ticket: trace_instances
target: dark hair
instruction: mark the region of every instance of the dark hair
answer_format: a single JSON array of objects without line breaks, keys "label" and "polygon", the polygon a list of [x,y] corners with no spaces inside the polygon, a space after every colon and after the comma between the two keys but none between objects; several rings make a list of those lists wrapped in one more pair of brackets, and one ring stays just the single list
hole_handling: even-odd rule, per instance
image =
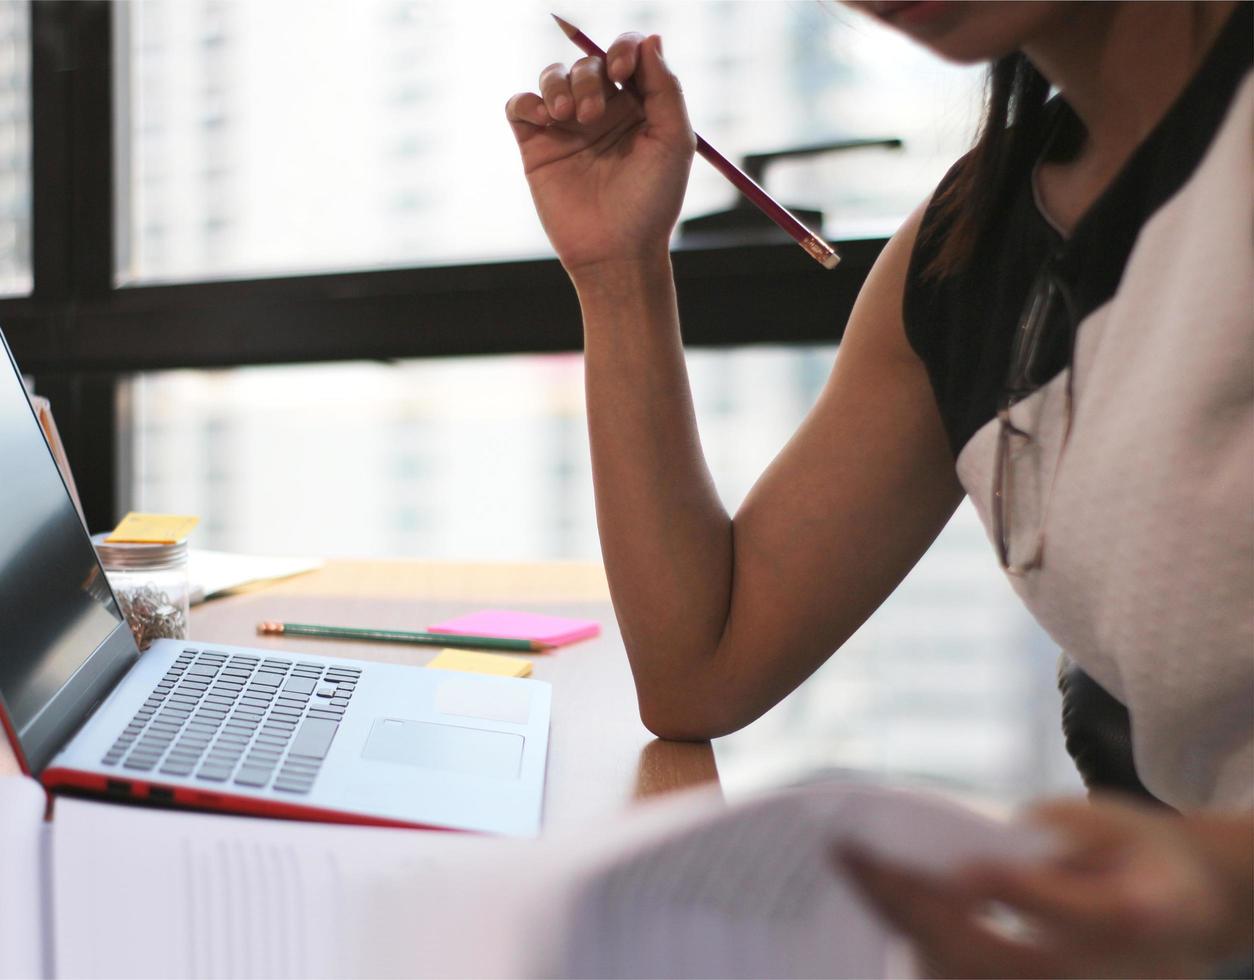
[{"label": "dark hair", "polygon": [[1041,145],[1041,126],[1050,90],[1049,82],[1021,52],[1013,52],[992,63],[986,82],[984,114],[975,145],[957,169],[952,180],[939,192],[934,203],[937,209],[935,227],[945,231],[924,273],[937,279],[959,273],[972,257],[982,230],[997,208],[1009,174],[1016,172],[1024,154],[1035,153]]}]

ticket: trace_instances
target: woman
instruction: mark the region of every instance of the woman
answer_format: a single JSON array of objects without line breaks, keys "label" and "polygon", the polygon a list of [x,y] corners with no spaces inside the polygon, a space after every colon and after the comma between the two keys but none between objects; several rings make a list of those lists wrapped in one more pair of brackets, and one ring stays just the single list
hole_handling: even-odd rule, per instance
[{"label": "woman", "polygon": [[[1140,779],[1183,818],[1118,803],[1057,806],[1040,811],[1071,843],[1062,859],[1034,868],[985,867],[937,881],[850,854],[842,857],[884,914],[911,935],[935,972],[968,975],[1196,974],[1254,947],[1254,621],[1254,346],[1251,22],[1249,5],[889,2],[856,4],[949,60],[993,62],[989,115],[978,143],[886,246],[858,297],[830,380],[809,416],[731,520],[720,505],[699,446],[684,364],[668,248],[695,146],[679,85],[664,63],[660,38],[624,35],[600,58],[545,68],[537,92],[516,94],[506,106],[538,212],[582,303],[594,483],[603,555],[646,726],[662,737],[699,740],[738,729],[778,702],[841,645],[903,578],[967,493],[971,495],[1016,590],[1059,644],[1129,708]],[[1011,938],[990,926],[983,914],[991,901],[1017,909],[1031,931]],[[640,99],[614,88],[633,77]]]}]

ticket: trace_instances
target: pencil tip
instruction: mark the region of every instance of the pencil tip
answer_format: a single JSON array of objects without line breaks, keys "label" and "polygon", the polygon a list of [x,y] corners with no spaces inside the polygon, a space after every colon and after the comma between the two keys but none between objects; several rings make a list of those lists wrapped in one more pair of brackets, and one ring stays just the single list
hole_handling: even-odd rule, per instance
[{"label": "pencil tip", "polygon": [[282,634],[284,631],[282,623],[270,621],[265,621],[257,624],[257,633],[264,635]]},{"label": "pencil tip", "polygon": [[573,38],[578,32],[577,28],[554,13],[550,14],[568,38]]}]

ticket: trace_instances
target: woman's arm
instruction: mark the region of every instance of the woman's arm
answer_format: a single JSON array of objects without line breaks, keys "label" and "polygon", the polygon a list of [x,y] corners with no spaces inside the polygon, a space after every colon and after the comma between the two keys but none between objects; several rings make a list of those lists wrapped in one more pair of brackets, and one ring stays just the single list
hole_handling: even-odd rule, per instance
[{"label": "woman's arm", "polygon": [[884,250],[856,303],[831,378],[810,416],[731,519],[717,497],[699,442],[684,361],[668,247],[693,149],[678,82],[662,62],[658,40],[625,35],[607,53],[614,80],[634,76],[644,101],[613,92],[599,59],[582,59],[569,71],[553,65],[541,76],[540,94],[515,95],[508,108],[541,219],[577,290],[584,317],[588,411],[598,523],[613,600],[635,677],[642,717],[653,732],[671,738],[705,739],[744,726],[792,690],[853,632],[903,578],[948,519],[962,494],[925,370],[905,339],[900,306],[919,216],[917,212]]},{"label": "woman's arm", "polygon": [[665,254],[647,263],[621,264],[576,281],[585,321],[586,383],[598,522],[610,588],[636,681],[642,716],[653,732],[671,738],[705,738],[737,729],[777,703],[837,649],[896,586],[938,533],[962,496],[926,372],[906,342],[899,309],[917,217],[884,250],[855,305],[831,378],[812,412],[730,520],[718,498],[701,451],[682,352],[673,286]]}]

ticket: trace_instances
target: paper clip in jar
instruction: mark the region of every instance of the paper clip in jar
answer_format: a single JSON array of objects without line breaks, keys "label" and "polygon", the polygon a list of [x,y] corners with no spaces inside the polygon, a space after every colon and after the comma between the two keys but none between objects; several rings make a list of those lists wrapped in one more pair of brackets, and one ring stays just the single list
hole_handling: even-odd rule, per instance
[{"label": "paper clip in jar", "polygon": [[93,536],[93,543],[122,612],[131,628],[140,651],[146,650],[154,640],[163,638],[183,640],[188,636],[189,605],[188,549],[186,540],[170,543],[108,542],[105,533]]}]

